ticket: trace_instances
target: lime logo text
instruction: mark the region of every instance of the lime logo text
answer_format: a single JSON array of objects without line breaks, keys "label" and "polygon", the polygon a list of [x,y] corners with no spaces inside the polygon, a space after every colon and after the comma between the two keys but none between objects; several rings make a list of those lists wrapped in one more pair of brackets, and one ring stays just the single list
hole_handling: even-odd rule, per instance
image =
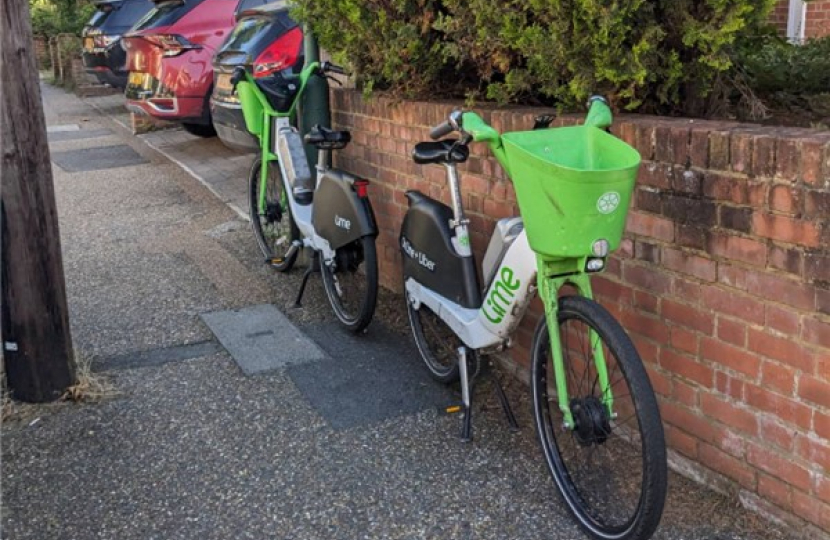
[{"label": "lime logo text", "polygon": [[507,310],[515,297],[515,293],[519,288],[521,284],[520,280],[515,278],[515,274],[511,268],[505,266],[501,270],[499,276],[491,287],[489,294],[482,309],[485,316],[489,322],[496,324],[502,321]]}]

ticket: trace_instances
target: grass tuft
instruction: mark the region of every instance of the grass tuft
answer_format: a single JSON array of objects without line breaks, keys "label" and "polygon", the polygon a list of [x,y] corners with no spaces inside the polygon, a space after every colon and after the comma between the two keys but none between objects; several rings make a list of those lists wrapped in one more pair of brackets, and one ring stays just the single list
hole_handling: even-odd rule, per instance
[{"label": "grass tuft", "polygon": [[117,396],[118,392],[110,379],[106,376],[100,373],[93,372],[92,367],[92,361],[91,357],[76,351],[75,355],[76,365],[76,375],[77,383],[66,390],[61,399],[68,401],[81,402],[85,403],[101,401],[105,399]]},{"label": "grass tuft", "polygon": [[95,403],[120,395],[109,377],[100,373],[95,373],[92,369],[92,358],[76,350],[75,354],[77,383],[66,389],[58,402],[48,403],[25,403],[13,400],[7,385],[4,371],[0,370],[0,402],[2,409],[0,416],[0,421],[4,424],[8,422],[23,423],[61,407],[64,402],[87,403]]}]

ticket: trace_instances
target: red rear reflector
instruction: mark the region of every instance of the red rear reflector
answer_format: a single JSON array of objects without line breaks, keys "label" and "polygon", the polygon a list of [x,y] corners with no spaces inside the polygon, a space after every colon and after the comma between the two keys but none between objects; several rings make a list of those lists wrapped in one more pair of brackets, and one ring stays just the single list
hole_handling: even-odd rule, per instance
[{"label": "red rear reflector", "polygon": [[354,185],[357,195],[361,198],[366,198],[368,195],[368,191],[369,181],[364,179],[359,179],[354,181],[353,185]]}]

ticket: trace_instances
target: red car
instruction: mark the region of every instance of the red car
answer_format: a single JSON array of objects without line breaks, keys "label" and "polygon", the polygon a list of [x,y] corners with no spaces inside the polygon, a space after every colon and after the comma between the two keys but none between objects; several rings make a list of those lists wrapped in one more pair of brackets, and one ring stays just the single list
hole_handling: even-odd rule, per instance
[{"label": "red car", "polygon": [[128,107],[131,111],[182,124],[187,131],[202,136],[213,136],[215,132],[212,125],[209,104],[213,81],[212,56],[234,27],[236,11],[264,4],[264,0],[156,0],[154,8],[123,37],[122,42],[127,54],[127,67],[130,72],[125,92]]}]

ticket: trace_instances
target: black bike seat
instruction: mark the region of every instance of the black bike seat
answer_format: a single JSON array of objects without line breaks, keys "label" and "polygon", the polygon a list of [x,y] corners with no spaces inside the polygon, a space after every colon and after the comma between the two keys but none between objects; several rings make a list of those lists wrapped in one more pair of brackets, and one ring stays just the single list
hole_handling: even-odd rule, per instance
[{"label": "black bike seat", "polygon": [[340,149],[346,146],[351,141],[351,136],[349,131],[338,131],[329,129],[319,125],[316,125],[305,135],[304,139],[307,144],[312,144],[318,148],[327,149]]},{"label": "black bike seat", "polygon": [[456,145],[457,139],[446,139],[434,142],[429,141],[416,144],[412,152],[412,157],[415,162],[419,164],[440,163],[463,163],[469,158],[469,148],[465,145]]}]

